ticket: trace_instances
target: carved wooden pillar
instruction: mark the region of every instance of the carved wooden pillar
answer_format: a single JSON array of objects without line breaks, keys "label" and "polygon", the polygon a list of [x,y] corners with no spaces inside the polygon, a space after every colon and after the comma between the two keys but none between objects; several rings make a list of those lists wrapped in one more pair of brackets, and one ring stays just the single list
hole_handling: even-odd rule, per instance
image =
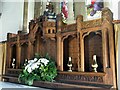
[{"label": "carved wooden pillar", "polygon": [[[11,64],[11,57],[12,49],[10,43],[9,45],[7,41],[7,57],[6,55],[7,63],[7,68],[10,68]],[[9,49],[8,50],[8,48],[9,48]]]},{"label": "carved wooden pillar", "polygon": [[57,37],[57,66],[58,70],[63,71],[63,43],[61,37],[62,39],[61,34],[61,30],[62,22],[62,18],[61,14],[58,14],[57,17],[57,35],[56,33]]},{"label": "carved wooden pillar", "polygon": [[[114,36],[113,33],[114,35],[113,28],[113,23],[112,25],[113,17],[112,19],[113,15],[112,12],[109,10],[111,9],[105,8],[102,10],[102,18],[103,22],[102,25],[106,27],[108,31],[108,36],[109,44],[108,42],[109,48],[109,59],[110,63],[109,66],[110,64],[109,68],[106,68],[106,75],[107,73],[106,78],[107,82],[105,83],[109,84],[113,84],[113,88],[116,88],[116,74],[115,59],[115,48],[114,44],[115,44],[114,40]],[[107,78],[107,76],[110,77],[112,78]]]},{"label": "carved wooden pillar", "polygon": [[[78,71],[84,71],[84,40],[83,39],[85,38],[82,37],[82,33],[81,29],[82,27],[81,23],[83,22],[83,17],[83,16],[81,15],[77,16],[76,20],[77,26],[77,31],[79,36],[76,36],[80,38],[78,38],[80,43],[79,48],[79,58],[78,61],[79,59],[78,64]],[[80,55],[81,55],[81,56],[80,57]]]},{"label": "carved wooden pillar", "polygon": [[62,40],[61,41],[61,36],[57,36],[57,62],[58,70],[63,71],[63,42],[61,42]]},{"label": "carved wooden pillar", "polygon": [[81,33],[77,32],[77,39],[78,51],[78,57],[77,55],[78,59],[78,63],[77,61],[78,67],[78,71],[80,71],[81,64],[80,59],[81,61],[80,57],[81,58],[80,45],[80,34]]},{"label": "carved wooden pillar", "polygon": [[16,67],[17,69],[20,68],[20,62],[21,52],[21,48],[19,40],[19,38],[21,37],[17,36],[17,40],[16,49]]},{"label": "carved wooden pillar", "polygon": [[63,40],[61,43],[61,68],[60,68],[62,72],[63,70]]},{"label": "carved wooden pillar", "polygon": [[113,71],[112,74],[113,72],[113,83],[115,89],[116,87],[116,70],[115,66],[116,68],[115,63],[115,52],[114,48],[115,50],[114,42],[115,44],[114,40],[113,36],[114,38],[113,31],[112,23],[109,28],[110,32],[109,33],[109,39],[110,43],[109,41],[110,53],[110,61],[111,63],[110,64]]},{"label": "carved wooden pillar", "polygon": [[107,42],[107,29],[105,28],[103,28],[102,33],[102,41],[103,45],[102,43],[103,55],[103,71],[106,72],[106,68],[110,66],[107,64],[109,64],[108,51],[109,48],[107,44],[108,40]]},{"label": "carved wooden pillar", "polygon": [[81,50],[81,62],[80,60],[81,64],[80,67],[80,71],[83,71],[84,73],[84,38],[81,36],[83,35],[81,31],[80,37],[80,41],[81,47],[80,52]]}]

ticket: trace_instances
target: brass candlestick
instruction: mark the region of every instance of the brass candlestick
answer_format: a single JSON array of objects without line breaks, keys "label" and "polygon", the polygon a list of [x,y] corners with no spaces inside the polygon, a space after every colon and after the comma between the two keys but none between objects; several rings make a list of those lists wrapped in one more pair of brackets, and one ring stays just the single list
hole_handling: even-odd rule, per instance
[{"label": "brass candlestick", "polygon": [[15,68],[15,58],[13,58],[12,64],[12,68]]},{"label": "brass candlestick", "polygon": [[96,55],[93,55],[93,64],[91,65],[93,69],[94,72],[97,72],[97,69],[98,65],[96,59]]},{"label": "brass candlestick", "polygon": [[70,56],[69,58],[67,66],[69,67],[69,70],[67,71],[72,72],[72,61]]},{"label": "brass candlestick", "polygon": [[25,58],[24,66],[26,66],[28,64],[28,60],[26,59]]}]

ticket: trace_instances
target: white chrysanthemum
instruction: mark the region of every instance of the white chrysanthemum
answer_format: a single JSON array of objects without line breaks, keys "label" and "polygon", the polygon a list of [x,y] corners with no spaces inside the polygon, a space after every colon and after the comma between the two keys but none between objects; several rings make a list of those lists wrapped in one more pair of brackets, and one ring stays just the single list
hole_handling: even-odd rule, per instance
[{"label": "white chrysanthemum", "polygon": [[29,63],[25,68],[25,70],[29,68],[30,67],[32,63]]},{"label": "white chrysanthemum", "polygon": [[48,63],[50,61],[45,58],[41,58],[39,59],[43,64],[44,62],[45,67]]},{"label": "white chrysanthemum", "polygon": [[35,61],[33,60],[29,60],[28,63],[33,63]]},{"label": "white chrysanthemum", "polygon": [[37,62],[41,63],[39,62],[41,62],[40,58]]},{"label": "white chrysanthemum", "polygon": [[32,72],[32,68],[30,67],[29,66],[27,70],[30,74]]},{"label": "white chrysanthemum", "polygon": [[34,62],[35,62],[39,59],[36,58],[34,58]]},{"label": "white chrysanthemum", "polygon": [[39,63],[35,63],[31,65],[32,70],[34,70],[39,67],[38,64]]},{"label": "white chrysanthemum", "polygon": [[45,67],[48,63],[49,62],[44,62]]},{"label": "white chrysanthemum", "polygon": [[25,68],[25,71],[28,67],[28,64]]},{"label": "white chrysanthemum", "polygon": [[30,73],[34,70],[38,68],[39,68],[40,64],[42,68],[43,64],[44,65],[46,66],[48,63],[50,61],[45,58],[40,58],[39,60],[36,58],[33,59],[35,60],[29,60],[28,64],[25,68],[25,70],[26,70]]}]

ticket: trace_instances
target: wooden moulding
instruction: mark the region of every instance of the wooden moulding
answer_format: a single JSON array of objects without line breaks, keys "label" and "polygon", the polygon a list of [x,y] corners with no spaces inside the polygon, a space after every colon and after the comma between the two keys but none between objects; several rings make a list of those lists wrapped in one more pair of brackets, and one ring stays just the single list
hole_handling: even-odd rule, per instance
[{"label": "wooden moulding", "polygon": [[18,76],[22,70],[23,69],[18,69],[8,68],[7,71],[6,75],[7,74],[9,76],[13,76],[18,77]]},{"label": "wooden moulding", "polygon": [[111,23],[116,24],[120,24],[120,20],[113,20],[113,22]]}]

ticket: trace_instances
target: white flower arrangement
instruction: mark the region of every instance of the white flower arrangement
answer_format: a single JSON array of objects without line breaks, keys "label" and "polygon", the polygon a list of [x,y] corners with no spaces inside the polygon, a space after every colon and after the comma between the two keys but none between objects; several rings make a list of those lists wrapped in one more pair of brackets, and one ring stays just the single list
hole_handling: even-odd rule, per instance
[{"label": "white flower arrangement", "polygon": [[42,67],[44,63],[45,67],[48,63],[50,61],[45,58],[40,58],[39,60],[36,58],[32,59],[34,60],[30,60],[29,59],[28,64],[25,68],[25,70],[26,70],[30,73],[34,70],[38,68],[39,68],[40,64]]},{"label": "white flower arrangement", "polygon": [[35,58],[32,60],[28,60],[28,62],[21,73],[20,74],[18,79],[20,83],[21,81],[23,83],[24,82],[26,84],[31,85],[34,83],[32,82],[36,80],[49,81],[53,81],[53,80],[57,75],[57,69],[55,65],[55,62],[49,59],[45,58]]}]

